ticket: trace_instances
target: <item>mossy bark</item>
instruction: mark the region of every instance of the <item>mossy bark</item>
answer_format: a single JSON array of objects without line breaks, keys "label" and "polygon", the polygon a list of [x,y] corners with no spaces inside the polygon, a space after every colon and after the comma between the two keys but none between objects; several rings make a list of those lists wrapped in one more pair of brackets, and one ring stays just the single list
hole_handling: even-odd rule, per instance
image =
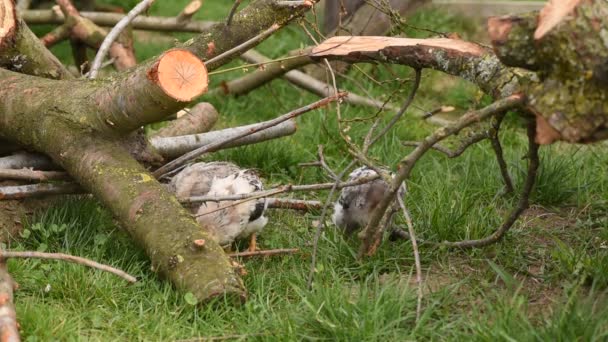
[{"label": "mossy bark", "polygon": [[22,21],[18,19],[11,35],[5,39],[0,39],[0,67],[26,74],[55,79],[71,79],[73,77],[61,63],[43,44]]},{"label": "mossy bark", "polygon": [[[549,143],[555,140],[565,140],[571,142],[591,142],[608,138],[608,3],[604,1],[591,1],[585,0],[579,2],[568,14],[556,19],[550,7],[539,12],[489,19],[488,26],[494,48],[498,57],[505,65],[524,68],[536,71],[540,80],[526,89],[529,110],[537,115],[542,122],[537,129],[537,139],[542,143]],[[566,4],[556,2],[553,8]],[[553,25],[546,23],[553,20]]]}]

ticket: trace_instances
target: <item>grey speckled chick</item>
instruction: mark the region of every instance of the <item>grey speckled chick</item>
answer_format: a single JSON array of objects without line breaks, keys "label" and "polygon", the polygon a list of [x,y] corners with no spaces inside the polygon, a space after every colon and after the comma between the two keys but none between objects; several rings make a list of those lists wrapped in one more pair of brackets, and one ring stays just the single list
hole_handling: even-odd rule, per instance
[{"label": "grey speckled chick", "polygon": [[[256,191],[263,190],[263,185],[259,177],[251,170],[244,170],[231,163],[225,162],[212,162],[208,163],[197,163],[187,167],[174,176],[168,188],[173,191],[179,199],[195,196],[221,196],[250,193]],[[266,208],[266,203],[264,199],[246,202],[217,211],[212,211],[233,201],[211,202],[206,202],[192,209],[199,223],[208,228],[219,244],[227,247],[237,239],[251,238],[249,250],[256,250],[255,234],[261,231],[269,220],[263,216]]]},{"label": "grey speckled chick", "polygon": [[[343,188],[339,198],[334,205],[334,212],[332,219],[335,225],[343,229],[346,236],[350,235],[355,231],[364,227],[368,224],[371,215],[389,188],[388,184],[382,179],[378,179],[368,183],[351,187]],[[365,166],[353,170],[349,176],[348,181],[354,181],[361,178],[373,176],[377,174],[375,171]],[[403,196],[405,191],[401,189],[398,195]]]}]

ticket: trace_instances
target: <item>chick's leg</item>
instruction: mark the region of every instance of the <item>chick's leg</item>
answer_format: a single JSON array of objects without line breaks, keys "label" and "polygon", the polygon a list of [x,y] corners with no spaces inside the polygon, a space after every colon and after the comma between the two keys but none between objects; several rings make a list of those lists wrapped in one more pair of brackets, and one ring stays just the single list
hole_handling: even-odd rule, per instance
[{"label": "chick's leg", "polygon": [[250,252],[254,252],[257,250],[257,246],[256,235],[255,233],[251,235],[248,251]]}]

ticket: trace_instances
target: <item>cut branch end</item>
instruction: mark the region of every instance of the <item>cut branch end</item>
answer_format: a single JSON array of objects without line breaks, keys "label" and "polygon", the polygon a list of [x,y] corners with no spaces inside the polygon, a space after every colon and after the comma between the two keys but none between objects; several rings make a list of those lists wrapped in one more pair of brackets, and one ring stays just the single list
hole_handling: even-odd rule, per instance
[{"label": "cut branch end", "polygon": [[181,49],[174,49],[168,51],[161,56],[148,74],[149,79],[154,82],[169,96],[179,101],[188,102],[205,93],[208,88],[208,73],[204,63],[197,57],[189,51]]}]

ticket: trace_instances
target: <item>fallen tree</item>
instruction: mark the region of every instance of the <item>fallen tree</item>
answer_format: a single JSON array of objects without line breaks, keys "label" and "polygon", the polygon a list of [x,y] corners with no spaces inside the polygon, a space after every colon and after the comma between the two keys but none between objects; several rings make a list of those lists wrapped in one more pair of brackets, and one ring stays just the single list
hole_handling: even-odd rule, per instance
[{"label": "fallen tree", "polygon": [[[211,27],[203,34],[182,45],[115,77],[95,81],[75,80],[18,18],[13,0],[1,0],[0,33],[0,49],[2,53],[0,75],[0,138],[46,154],[109,208],[131,234],[144,248],[151,259],[154,271],[166,277],[179,288],[193,293],[201,301],[223,295],[241,300],[246,296],[243,286],[220,247],[213,242],[188,213],[120,144],[119,140],[145,124],[159,121],[186,106],[188,102],[204,93],[207,87],[207,72],[227,62],[229,58],[206,64],[202,62],[249,41],[268,28],[283,26],[309,9],[313,2],[296,7],[282,7],[269,0],[258,0],[234,15],[230,25],[222,23]],[[193,247],[193,240],[204,239],[209,242],[202,248]]]}]

